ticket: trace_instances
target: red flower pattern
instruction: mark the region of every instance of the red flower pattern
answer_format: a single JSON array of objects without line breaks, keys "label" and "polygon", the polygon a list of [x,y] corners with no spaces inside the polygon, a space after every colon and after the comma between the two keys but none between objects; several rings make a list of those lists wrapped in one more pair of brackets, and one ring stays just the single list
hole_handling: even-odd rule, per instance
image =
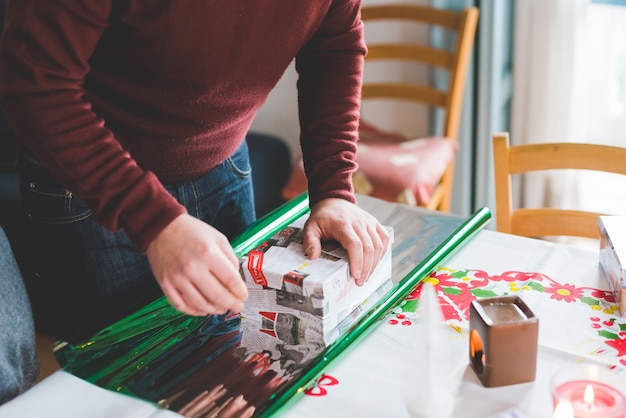
[{"label": "red flower pattern", "polygon": [[336,378],[326,374],[323,374],[318,380],[314,386],[308,389],[306,389],[304,393],[309,396],[324,396],[328,394],[328,392],[325,386],[333,386],[338,384],[340,382]]},{"label": "red flower pattern", "polygon": [[[604,306],[616,303],[612,292],[588,287],[578,287],[569,283],[561,284],[544,274],[536,272],[506,271],[498,275],[490,275],[484,270],[475,270],[457,271],[443,267],[431,273],[426,280],[433,284],[438,294],[444,317],[451,324],[469,320],[469,307],[476,296],[489,296],[490,289],[494,288],[498,282],[509,282],[514,292],[522,288],[550,294],[550,298],[560,302],[571,303],[582,300],[597,312]],[[616,333],[614,320],[602,322],[600,318],[593,316],[591,320],[591,327],[596,329],[607,345],[615,349],[618,357],[626,356],[626,323],[622,331]],[[418,285],[407,300],[419,298],[422,286]],[[492,292],[492,296],[503,295]]]},{"label": "red flower pattern", "polygon": [[607,340],[605,344],[617,350],[618,352],[617,356],[620,357],[626,355],[626,339],[618,338],[620,339],[612,340]]},{"label": "red flower pattern", "polygon": [[[618,359],[613,367],[620,365],[626,367],[626,322],[622,325],[616,324],[614,319],[603,319],[596,314],[607,304],[612,305],[616,302],[612,292],[588,287],[578,287],[569,283],[562,284],[541,273],[533,272],[506,271],[498,275],[489,275],[486,271],[480,270],[457,271],[442,267],[429,275],[425,280],[433,285],[438,295],[444,318],[450,325],[469,320],[469,308],[473,300],[478,296],[501,295],[492,290],[498,282],[509,282],[512,290],[526,289],[543,292],[550,294],[550,299],[560,302],[571,303],[582,300],[594,310],[594,315],[589,318],[591,325],[603,339],[605,345],[616,351]],[[415,324],[407,314],[418,307],[423,281],[405,299],[402,311],[394,311],[387,321],[388,325],[401,325],[410,326]],[[323,375],[316,384],[304,392],[310,396],[324,396],[328,393],[326,387],[340,383],[337,379],[328,375]],[[596,353],[603,353],[607,350],[598,348]]]},{"label": "red flower pattern", "polygon": [[558,301],[564,301],[568,303],[574,302],[582,298],[583,294],[583,290],[575,287],[574,285],[568,284],[564,284],[560,285],[556,283],[552,283],[549,288],[545,289],[546,293],[552,294],[551,299],[554,299]]}]

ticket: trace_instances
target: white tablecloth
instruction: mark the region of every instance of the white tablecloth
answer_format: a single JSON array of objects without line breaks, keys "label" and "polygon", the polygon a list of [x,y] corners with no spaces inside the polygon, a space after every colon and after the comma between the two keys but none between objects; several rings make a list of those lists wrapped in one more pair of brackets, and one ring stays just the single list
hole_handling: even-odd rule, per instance
[{"label": "white tablecloth", "polygon": [[[561,367],[583,361],[618,364],[620,359],[616,350],[611,350],[589,324],[591,316],[608,320],[616,315],[596,310],[579,300],[569,303],[564,300],[551,299],[552,293],[519,286],[535,273],[541,273],[544,281],[550,278],[557,284],[572,284],[603,289],[607,287],[598,265],[597,251],[570,247],[483,230],[476,238],[451,259],[444,263],[448,272],[455,273],[473,270],[464,278],[480,276],[484,271],[488,275],[502,275],[509,280],[491,281],[480,289],[502,294],[501,288],[507,289],[509,294],[519,294],[539,318],[539,343],[536,378],[533,382],[494,388],[485,388],[469,366],[468,323],[459,313],[460,321],[455,313],[465,309],[469,301],[447,304],[450,327],[447,340],[438,342],[443,357],[460,369],[459,382],[449,381],[434,396],[446,397],[445,390],[454,391],[449,395],[454,403],[453,417],[466,418],[508,417],[551,417],[553,409],[549,388],[549,379]],[[429,356],[427,345],[405,348],[403,342],[411,339],[414,325],[400,326],[390,324],[394,318],[390,316],[386,322],[379,325],[374,332],[331,367],[327,374],[340,383],[321,387],[327,393],[323,396],[306,396],[284,412],[285,417],[345,416],[342,411],[361,417],[392,417],[441,416],[435,412],[427,415],[428,403],[434,400],[421,395],[434,379],[427,366],[420,363]],[[404,313],[404,321],[419,322],[417,316]],[[416,412],[410,408],[416,401],[424,410]],[[437,374],[439,369],[436,365],[433,373]]]},{"label": "white tablecloth", "polygon": [[[454,403],[453,417],[480,418],[501,416],[516,417],[551,417],[552,406],[548,385],[550,377],[562,366],[583,361],[612,365],[620,371],[626,361],[626,349],[621,349],[622,335],[620,325],[626,322],[617,316],[614,305],[600,297],[607,286],[598,264],[598,251],[565,246],[484,230],[444,264],[428,282],[435,285],[447,322],[444,340],[436,342],[442,348],[436,355],[449,361],[432,365],[433,349],[409,344],[422,317],[407,304],[390,315],[362,340],[331,365],[316,387],[283,410],[281,416],[290,417],[351,416],[368,417],[416,417],[415,405],[422,405],[422,417],[439,395],[445,400],[448,395]],[[534,382],[495,388],[484,388],[469,366],[467,309],[472,297],[518,293],[539,319],[539,352],[536,378]],[[19,397],[0,407],[0,418],[55,417],[69,418],[110,417],[126,418],[179,416],[149,403],[102,389],[62,371],[58,371]],[[435,376],[445,375],[444,370],[458,370],[444,387],[435,387],[435,395],[424,396]],[[466,289],[460,294],[450,293],[454,283],[465,283]],[[499,415],[508,410],[510,415]]]}]

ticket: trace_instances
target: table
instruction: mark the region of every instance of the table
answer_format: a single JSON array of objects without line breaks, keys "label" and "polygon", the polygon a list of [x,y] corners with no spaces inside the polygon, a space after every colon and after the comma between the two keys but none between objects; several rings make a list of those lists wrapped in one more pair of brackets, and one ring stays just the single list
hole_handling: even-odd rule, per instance
[{"label": "table", "polygon": [[[616,305],[605,300],[607,286],[598,265],[598,251],[565,246],[484,230],[444,265],[429,281],[435,282],[448,325],[447,339],[436,344],[442,352],[439,358],[447,358],[450,364],[446,367],[456,379],[442,389],[455,390],[453,417],[474,418],[495,417],[511,408],[524,415],[505,415],[501,416],[549,417],[553,413],[548,380],[560,367],[584,361],[613,365],[621,370],[626,360],[626,340],[620,327],[626,320],[617,317]],[[317,417],[322,409],[326,411],[350,409],[353,416],[376,417],[412,417],[409,407],[416,397],[425,404],[430,399],[418,394],[428,386],[419,378],[428,370],[425,364],[416,363],[427,358],[427,345],[404,347],[420,318],[408,307],[391,316],[361,343],[354,348],[328,371],[329,378],[315,389],[324,396],[307,396],[284,415],[288,417]],[[469,366],[468,351],[468,311],[471,300],[470,289],[479,296],[492,296],[506,294],[519,294],[539,318],[539,346],[536,378],[534,382],[495,388],[484,388]],[[451,287],[455,283],[467,283],[467,290],[456,295],[445,291],[444,287]],[[433,366],[435,374],[446,369]],[[435,413],[425,416],[440,416]]]},{"label": "table", "polygon": [[[391,313],[368,335],[334,363],[308,392],[280,415],[288,417],[346,416],[385,417],[441,416],[441,411],[428,415],[427,410],[449,402],[453,409],[450,416],[467,418],[504,417],[549,417],[553,411],[547,383],[555,371],[566,365],[584,361],[609,365],[625,373],[626,353],[626,319],[620,318],[599,267],[597,250],[573,247],[483,230],[426,280],[435,287],[447,325],[441,325],[438,340],[419,333],[426,321],[418,308],[418,295],[412,295]],[[484,388],[469,366],[468,351],[468,319],[469,305],[474,297],[496,296],[504,294],[519,294],[539,319],[539,351],[536,378],[534,382],[495,388]],[[143,401],[98,388],[63,371],[58,371],[24,394],[0,408],[0,418],[27,417],[175,417],[179,415]],[[440,376],[444,386],[432,386],[432,379],[424,376]],[[417,404],[422,415],[412,412]]]}]

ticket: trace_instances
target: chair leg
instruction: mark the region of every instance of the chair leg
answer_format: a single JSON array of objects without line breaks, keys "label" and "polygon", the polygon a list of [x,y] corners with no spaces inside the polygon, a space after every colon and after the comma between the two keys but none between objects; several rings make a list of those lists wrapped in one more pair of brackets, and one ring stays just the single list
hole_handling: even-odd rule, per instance
[{"label": "chair leg", "polygon": [[402,192],[397,195],[396,200],[398,203],[405,204],[411,206],[417,206],[417,202],[415,196],[412,191],[408,190],[409,189],[404,189]]}]

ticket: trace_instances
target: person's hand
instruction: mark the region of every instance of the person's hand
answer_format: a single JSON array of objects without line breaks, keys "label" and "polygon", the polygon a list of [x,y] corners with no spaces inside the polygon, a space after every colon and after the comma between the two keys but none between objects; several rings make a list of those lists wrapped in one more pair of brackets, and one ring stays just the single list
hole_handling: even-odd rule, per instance
[{"label": "person's hand", "polygon": [[204,222],[184,213],[173,221],[149,244],[146,253],[155,277],[170,303],[181,312],[191,315],[201,316],[211,314],[223,314],[229,310],[238,314],[243,308],[243,303],[249,294],[239,272],[238,261],[227,238],[220,232]]},{"label": "person's hand", "polygon": [[255,411],[255,407],[247,402],[241,394],[233,398],[232,396],[218,406],[217,403],[228,391],[220,383],[210,391],[206,390],[202,392],[177,412],[181,415],[188,418],[251,418]]},{"label": "person's hand", "polygon": [[329,198],[319,202],[312,207],[310,215],[304,227],[303,236],[303,241],[307,256],[313,260],[321,254],[321,241],[333,239],[340,243],[348,252],[351,276],[355,279],[357,285],[363,285],[386,252],[390,238],[386,231],[376,218],[354,204],[345,200],[336,198]]}]

